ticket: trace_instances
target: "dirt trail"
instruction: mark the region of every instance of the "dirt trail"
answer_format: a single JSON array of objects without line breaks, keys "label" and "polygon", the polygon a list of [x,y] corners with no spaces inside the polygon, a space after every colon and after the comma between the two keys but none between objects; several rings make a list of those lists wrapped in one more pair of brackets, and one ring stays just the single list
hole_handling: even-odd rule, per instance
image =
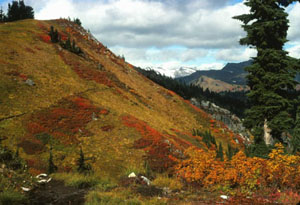
[{"label": "dirt trail", "polygon": [[89,191],[86,189],[80,189],[73,187],[65,186],[63,181],[53,180],[48,183],[40,186],[31,191],[29,195],[30,205],[80,205],[84,204],[84,198],[85,194]]}]

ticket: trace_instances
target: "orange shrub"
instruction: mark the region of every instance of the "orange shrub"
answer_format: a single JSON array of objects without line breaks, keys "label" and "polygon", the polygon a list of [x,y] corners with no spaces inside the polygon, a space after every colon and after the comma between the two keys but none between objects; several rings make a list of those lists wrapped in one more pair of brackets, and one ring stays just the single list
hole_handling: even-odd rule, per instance
[{"label": "orange shrub", "polygon": [[222,161],[217,160],[215,152],[212,149],[207,152],[201,149],[190,148],[186,150],[185,154],[189,156],[189,158],[183,161],[176,166],[177,175],[187,182],[213,189],[217,187],[227,187],[232,188],[237,187],[243,191],[253,191],[259,188],[270,187],[278,189],[299,189],[300,185],[300,156],[288,155],[284,154],[284,147],[280,144],[276,144],[275,147],[269,155],[269,159],[265,159],[254,157],[252,158],[246,157],[244,153],[240,151],[229,161],[226,159]]}]

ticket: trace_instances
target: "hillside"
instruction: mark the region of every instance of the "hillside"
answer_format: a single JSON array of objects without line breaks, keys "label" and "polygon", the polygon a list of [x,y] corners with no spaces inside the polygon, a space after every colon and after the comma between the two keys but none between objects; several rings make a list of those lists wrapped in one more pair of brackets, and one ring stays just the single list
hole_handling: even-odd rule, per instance
[{"label": "hillside", "polygon": [[[75,169],[80,147],[90,160],[95,172],[101,171],[103,175],[116,179],[132,170],[144,171],[144,160],[145,150],[158,149],[148,157],[152,159],[150,165],[153,170],[168,170],[168,165],[173,160],[167,156],[179,157],[177,153],[181,153],[189,146],[203,146],[190,134],[194,128],[204,131],[210,130],[217,140],[226,144],[233,139],[234,134],[220,123],[211,125],[210,116],[195,107],[175,94],[157,85],[134,70],[132,65],[119,58],[79,26],[65,20],[47,21],[26,20],[13,23],[0,24],[0,48],[0,60],[1,69],[0,78],[0,136],[6,138],[3,143],[13,150],[20,148],[19,152],[22,158],[26,159],[30,172],[34,174],[45,172],[47,168],[49,150],[51,145],[55,164],[59,164],[59,171],[68,171]],[[61,48],[58,44],[51,43],[48,33],[51,25],[58,30],[64,40],[69,35],[83,51],[84,55],[77,55]],[[165,140],[169,141],[167,147],[174,147],[163,154],[158,151],[160,146],[166,146]]]},{"label": "hillside", "polygon": [[[29,204],[52,203],[71,204],[82,204],[86,201],[90,204],[189,204],[199,203],[210,204],[217,202],[228,203],[254,202],[262,202],[279,201],[279,198],[272,199],[274,181],[277,189],[284,187],[293,189],[299,187],[299,165],[290,167],[290,163],[298,162],[300,157],[283,155],[282,146],[276,145],[270,155],[270,160],[247,157],[242,151],[246,150],[250,156],[256,151],[245,149],[243,138],[228,129],[224,124],[211,118],[211,116],[174,93],[156,84],[141,74],[130,64],[119,58],[81,27],[67,20],[62,19],[50,21],[27,20],[0,24],[0,165],[0,202],[6,204],[26,204],[22,198],[29,190]],[[37,185],[42,181],[34,176],[43,172],[50,172],[50,168],[58,173],[50,175],[49,184]],[[51,25],[57,30],[62,42],[53,43],[49,33]],[[260,187],[268,191],[257,198],[254,191]],[[280,167],[277,174],[270,176],[275,167]],[[221,193],[231,194],[229,201],[227,196],[220,198]],[[293,192],[278,192],[280,197]],[[270,150],[263,147],[267,155]],[[260,174],[255,171],[262,170]]]},{"label": "hillside", "polygon": [[246,85],[240,85],[230,84],[223,81],[210,78],[206,76],[201,76],[196,80],[191,83],[191,84],[203,88],[203,90],[209,89],[210,91],[217,92],[221,92],[228,91],[233,92],[242,91],[246,91],[248,90]]}]

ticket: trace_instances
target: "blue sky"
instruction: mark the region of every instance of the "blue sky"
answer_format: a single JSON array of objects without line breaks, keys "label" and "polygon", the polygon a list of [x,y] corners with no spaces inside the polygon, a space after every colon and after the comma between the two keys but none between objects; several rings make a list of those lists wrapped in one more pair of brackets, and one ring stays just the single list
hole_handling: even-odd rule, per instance
[{"label": "blue sky", "polygon": [[[137,66],[144,67],[163,67],[163,72],[168,75],[173,76],[176,69],[187,66],[200,70],[207,69],[220,69],[228,62],[238,62],[247,60],[252,56],[256,55],[255,50],[239,45],[238,41],[242,37],[246,35],[240,26],[240,22],[231,18],[234,16],[249,12],[247,7],[239,0],[118,0],[25,0],[25,4],[33,7],[35,11],[35,17],[38,19],[53,19],[63,17],[79,17],[83,23],[83,26],[91,31],[103,44],[108,46],[112,51],[119,55],[124,55],[127,61]],[[288,32],[289,43],[285,46],[292,56],[300,58],[300,22],[300,5],[297,3],[288,8],[290,23],[291,26]],[[12,1],[0,0],[0,4],[6,7],[7,3]]]}]

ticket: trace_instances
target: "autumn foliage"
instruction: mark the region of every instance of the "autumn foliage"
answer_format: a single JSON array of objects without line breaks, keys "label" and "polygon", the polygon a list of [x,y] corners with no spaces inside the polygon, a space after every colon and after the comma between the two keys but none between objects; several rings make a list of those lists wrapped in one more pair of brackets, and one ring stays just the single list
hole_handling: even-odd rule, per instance
[{"label": "autumn foliage", "polygon": [[231,160],[226,159],[223,161],[216,160],[216,155],[215,151],[211,149],[205,152],[203,149],[190,148],[186,150],[185,154],[189,156],[189,158],[181,162],[177,167],[177,172],[178,176],[186,181],[186,182],[201,186],[214,190],[222,188],[225,189],[239,188],[243,192],[253,191],[257,189],[269,188],[284,189],[300,189],[300,156],[297,156],[284,154],[284,148],[281,144],[277,144],[269,155],[269,159],[264,159],[255,157],[251,158],[246,156],[242,151],[238,152]]},{"label": "autumn foliage", "polygon": [[134,142],[134,147],[138,149],[144,149],[146,153],[145,159],[148,163],[150,167],[153,171],[162,172],[166,171],[174,166],[177,162],[177,158],[179,158],[179,154],[180,152],[174,144],[159,132],[150,126],[146,123],[132,116],[125,116],[121,119],[123,120],[123,124],[129,127],[135,128],[143,137]]},{"label": "autumn foliage", "polygon": [[[53,137],[58,140],[62,143],[66,144],[70,144],[77,143],[78,141],[76,136],[80,135],[87,136],[90,134],[88,130],[85,129],[85,126],[95,117],[102,115],[106,115],[110,112],[105,109],[96,107],[87,99],[80,97],[71,97],[73,98],[63,100],[59,102],[57,106],[39,112],[31,116],[31,120],[27,124],[27,129],[29,133],[27,140],[20,143],[20,146],[24,148],[27,153],[32,154],[42,150],[42,143],[48,143],[49,138]],[[34,141],[35,143],[33,147]]]}]

